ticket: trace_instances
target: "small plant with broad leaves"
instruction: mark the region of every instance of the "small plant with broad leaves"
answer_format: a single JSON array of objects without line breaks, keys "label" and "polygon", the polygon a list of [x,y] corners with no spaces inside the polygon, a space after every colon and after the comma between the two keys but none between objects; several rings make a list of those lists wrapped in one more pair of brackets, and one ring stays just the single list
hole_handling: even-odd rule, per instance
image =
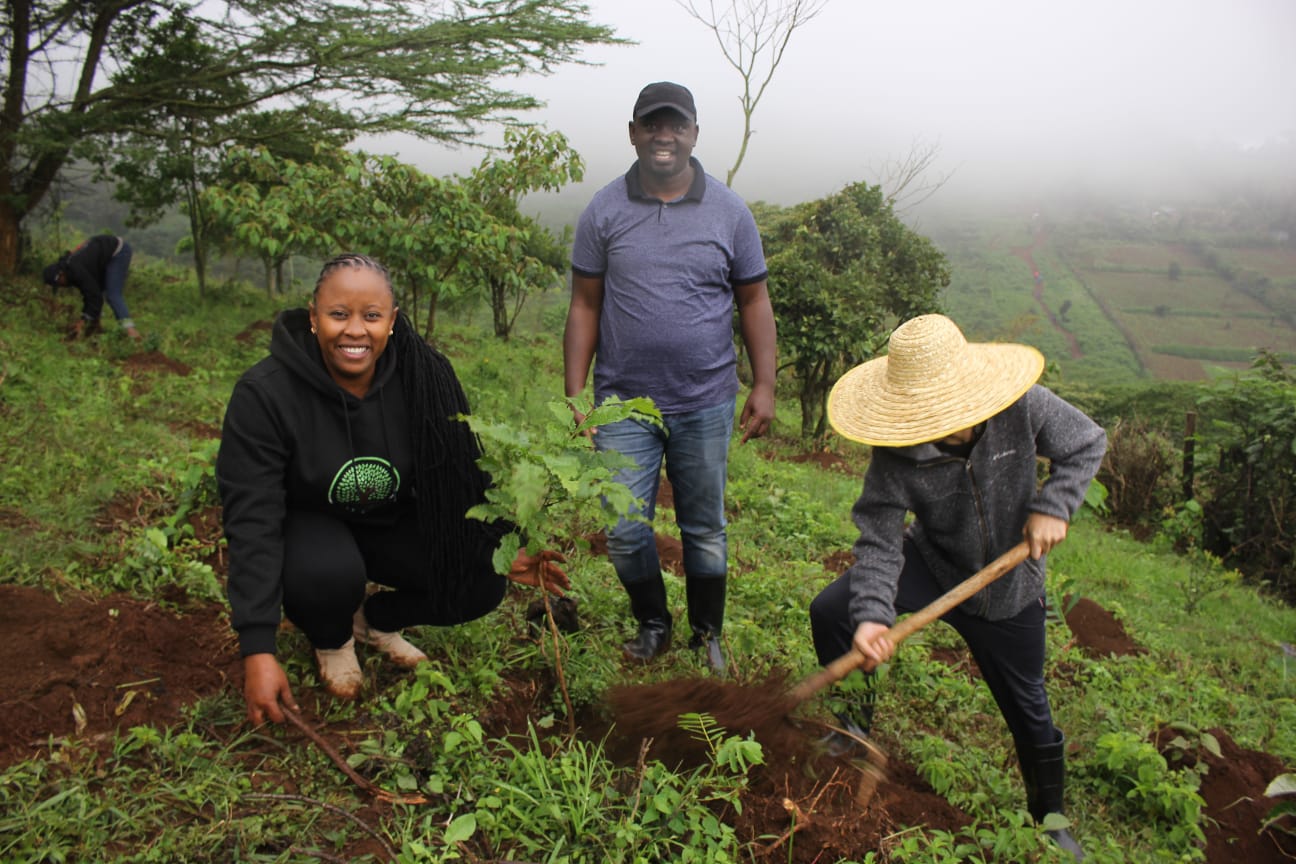
[{"label": "small plant with broad leaves", "polygon": [[1180,721],[1169,723],[1168,728],[1177,734],[1165,744],[1165,754],[1169,763],[1188,766],[1202,776],[1209,772],[1209,764],[1200,757],[1201,750],[1218,759],[1222,758],[1222,751],[1217,738],[1210,732],[1203,730],[1192,724]]},{"label": "small plant with broad leaves", "polygon": [[1270,782],[1264,792],[1267,798],[1281,799],[1268,813],[1261,827],[1261,831],[1272,828],[1296,837],[1296,773],[1283,773]]},{"label": "small plant with broad leaves", "polygon": [[1184,598],[1184,611],[1189,614],[1195,614],[1203,600],[1239,582],[1241,577],[1237,571],[1225,566],[1221,558],[1201,546],[1204,514],[1201,504],[1191,499],[1174,508],[1168,508],[1161,524],[1161,538],[1184,556],[1188,564],[1187,575],[1175,583]]},{"label": "small plant with broad leaves", "polygon": [[1114,802],[1123,800],[1131,818],[1150,817],[1157,823],[1158,834],[1166,844],[1186,856],[1184,860],[1200,860],[1200,850],[1205,840],[1201,822],[1205,803],[1200,793],[1200,776],[1196,771],[1171,769],[1166,760],[1151,743],[1128,731],[1104,733],[1096,742],[1095,753],[1098,759],[1098,771],[1105,776],[1100,782],[1110,786],[1112,794],[1107,797]]},{"label": "small plant with broad leaves", "polygon": [[463,418],[483,442],[485,452],[478,463],[493,478],[493,487],[487,491],[487,501],[469,510],[468,517],[486,520],[507,519],[517,528],[504,537],[493,558],[497,572],[507,573],[524,540],[530,553],[560,545],[561,540],[574,540],[572,530],[610,528],[622,517],[629,517],[640,503],[617,478],[620,470],[634,465],[633,461],[615,452],[595,450],[585,433],[598,427],[628,419],[660,425],[661,416],[649,398],[623,400],[610,398],[589,412],[578,426],[572,423],[572,406],[565,402],[550,402],[551,421],[534,430],[472,416]]}]

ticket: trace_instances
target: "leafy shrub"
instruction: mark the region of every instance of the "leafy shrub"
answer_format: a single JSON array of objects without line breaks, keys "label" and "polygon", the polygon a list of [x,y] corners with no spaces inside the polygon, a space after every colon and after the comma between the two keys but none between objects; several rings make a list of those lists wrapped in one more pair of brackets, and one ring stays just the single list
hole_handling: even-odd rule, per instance
[{"label": "leafy shrub", "polygon": [[1190,500],[1175,508],[1167,507],[1161,523],[1160,539],[1169,544],[1188,561],[1187,575],[1175,584],[1184,597],[1184,611],[1194,615],[1203,599],[1222,590],[1240,580],[1240,573],[1224,566],[1220,557],[1202,547],[1203,531],[1203,508],[1196,500]]},{"label": "leafy shrub", "polygon": [[1166,760],[1152,744],[1127,731],[1104,733],[1096,742],[1096,753],[1099,770],[1116,793],[1115,797],[1125,801],[1132,821],[1145,817],[1158,823],[1158,830],[1170,846],[1183,852],[1198,851],[1204,843],[1204,834],[1200,823],[1205,802],[1199,793],[1200,776],[1192,770],[1172,771]]},{"label": "leafy shrub", "polygon": [[1261,354],[1253,364],[1254,374],[1234,377],[1218,384],[1199,402],[1202,414],[1209,424],[1203,435],[1217,453],[1217,463],[1203,473],[1204,548],[1259,581],[1263,580],[1288,600],[1296,599],[1296,556],[1292,547],[1296,534],[1296,410],[1296,377],[1272,354]]},{"label": "leafy shrub", "polygon": [[1098,477],[1108,490],[1107,506],[1111,519],[1120,526],[1131,528],[1145,527],[1174,500],[1177,491],[1175,487],[1175,448],[1165,432],[1142,420],[1118,418],[1108,431],[1108,447]]}]

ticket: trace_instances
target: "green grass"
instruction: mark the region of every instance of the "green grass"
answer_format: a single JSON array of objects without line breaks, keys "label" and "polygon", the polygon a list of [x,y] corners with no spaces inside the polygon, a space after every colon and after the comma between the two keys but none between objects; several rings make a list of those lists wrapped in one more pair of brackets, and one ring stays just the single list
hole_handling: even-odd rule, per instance
[{"label": "green grass", "polygon": [[[567,565],[580,597],[583,630],[565,637],[559,661],[548,642],[519,641],[521,609],[515,600],[485,619],[452,629],[423,628],[416,637],[436,660],[412,677],[376,673],[381,688],[372,700],[329,708],[325,720],[348,731],[359,766],[389,790],[438,792],[432,805],[367,813],[402,861],[445,861],[458,855],[445,832],[467,830],[465,815],[516,859],[570,861],[635,861],[632,851],[685,861],[677,838],[688,837],[714,861],[747,860],[704,802],[741,790],[744,772],[717,763],[698,774],[677,774],[658,766],[641,776],[608,762],[595,742],[567,740],[565,707],[558,693],[534,714],[532,736],[507,742],[477,741],[473,723],[511,675],[539,678],[561,661],[577,709],[597,711],[607,687],[630,680],[664,680],[701,671],[697,656],[678,650],[638,673],[623,670],[616,649],[630,631],[625,599],[608,562],[576,550]],[[161,578],[194,578],[181,547],[144,562],[143,537],[105,531],[95,520],[114,499],[146,500],[154,529],[164,529],[185,495],[205,488],[213,445],[189,424],[217,427],[234,379],[265,352],[267,333],[247,344],[235,338],[249,323],[270,319],[278,306],[252,291],[219,285],[201,302],[192,283],[161,268],[142,267],[132,276],[131,309],[160,352],[191,367],[191,374],[124,377],[118,364],[129,348],[111,335],[88,344],[63,345],[33,279],[8,287],[16,312],[0,324],[0,462],[0,580],[39,583],[49,577],[96,594],[123,588],[121,573],[148,567],[154,583],[125,584],[145,597]],[[1168,774],[1156,801],[1128,797],[1107,762],[1147,755],[1115,734],[1144,738],[1169,721],[1224,728],[1239,743],[1296,764],[1296,663],[1289,671],[1279,646],[1296,632],[1296,614],[1239,585],[1207,598],[1196,615],[1184,612],[1185,561],[1085,518],[1051,558],[1050,595],[1083,594],[1117,613],[1147,655],[1097,661],[1078,652],[1060,621],[1049,626],[1050,697],[1074,746],[1070,812],[1094,862],[1192,861],[1181,820],[1155,815],[1181,795],[1180,778]],[[363,827],[341,815],[363,805],[320,754],[297,738],[241,726],[242,702],[231,693],[202,701],[178,728],[130,730],[102,763],[74,744],[58,749],[59,759],[21,763],[0,774],[0,861],[315,861],[367,838]],[[802,460],[795,397],[782,391],[776,434],[732,449],[728,500],[732,578],[726,634],[738,680],[752,681],[776,666],[800,677],[815,667],[806,613],[809,600],[835,575],[824,563],[855,540],[849,516],[868,451],[841,441],[829,444],[853,470],[826,470]],[[970,831],[953,836],[909,825],[888,853],[860,849],[859,861],[951,862],[966,859],[969,848],[999,848],[998,861],[1055,860],[1025,819],[1010,743],[984,684],[934,658],[936,649],[960,644],[952,631],[938,624],[912,638],[883,676],[877,736],[977,821]],[[441,322],[436,341],[454,362],[477,414],[529,427],[549,421],[545,404],[561,395],[561,297],[536,302],[509,343],[489,337],[481,316]],[[960,278],[968,312],[990,296],[1030,330],[1029,275],[1004,247]],[[1111,335],[1100,337],[1094,307],[1065,272],[1056,278],[1095,354],[1119,348]],[[316,684],[306,644],[291,634],[284,644],[285,663],[299,696]],[[631,809],[636,783],[651,784],[657,810]],[[668,576],[670,603],[683,610],[683,584]],[[573,820],[555,852],[556,823],[565,814]],[[595,811],[585,807],[592,790],[609,795]]]}]

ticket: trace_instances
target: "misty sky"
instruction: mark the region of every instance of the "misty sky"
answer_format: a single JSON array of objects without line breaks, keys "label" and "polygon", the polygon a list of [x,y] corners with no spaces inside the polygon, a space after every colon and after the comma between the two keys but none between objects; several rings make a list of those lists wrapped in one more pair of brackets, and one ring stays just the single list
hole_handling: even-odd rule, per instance
[{"label": "misty sky", "polygon": [[[1143,182],[1172,188],[1201,176],[1201,159],[1281,141],[1296,142],[1296,0],[1093,0],[1064,4],[1042,0],[831,0],[819,16],[797,31],[754,117],[755,135],[734,186],[743,195],[787,204],[819,197],[855,180],[878,181],[886,163],[902,158],[917,142],[939,145],[937,172],[952,174],[941,196],[956,198],[995,183],[1027,190],[1061,182],[1106,186]],[[551,77],[525,81],[519,86],[549,103],[535,118],[566,133],[590,165],[584,186],[591,190],[624,170],[634,158],[625,130],[633,100],[642,84],[666,78],[686,85],[696,94],[701,132],[696,154],[709,172],[723,179],[739,148],[741,78],[723,59],[711,32],[670,1],[591,0],[592,18],[640,44],[598,49],[585,55],[602,66],[564,67]],[[465,171],[480,159],[480,152],[453,153],[405,141],[385,148],[431,172]]]}]

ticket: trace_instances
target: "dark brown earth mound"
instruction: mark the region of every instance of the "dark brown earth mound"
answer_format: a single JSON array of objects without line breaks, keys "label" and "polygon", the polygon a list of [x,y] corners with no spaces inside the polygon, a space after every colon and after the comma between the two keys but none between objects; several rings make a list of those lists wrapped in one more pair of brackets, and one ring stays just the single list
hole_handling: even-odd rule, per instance
[{"label": "dark brown earth mound", "polygon": [[[164,726],[182,721],[184,708],[200,697],[241,686],[241,668],[223,607],[191,604],[178,613],[159,604],[118,596],[94,600],[68,593],[59,598],[41,589],[9,585],[0,587],[0,679],[0,768],[22,759],[47,757],[51,742],[72,738],[106,748],[117,731],[140,725]],[[905,826],[920,825],[955,833],[969,819],[930,789],[911,768],[893,754],[870,796],[859,795],[867,776],[858,763],[826,757],[811,746],[819,730],[789,727],[766,746],[767,765],[752,773],[742,812],[725,814],[744,840],[760,839],[759,862],[824,862],[886,847],[887,839]],[[1268,782],[1283,769],[1274,756],[1240,748],[1221,730],[1212,730],[1222,746],[1222,758],[1210,757],[1201,792],[1207,803],[1208,862],[1289,862],[1296,851],[1289,836],[1257,832],[1272,803],[1262,795]],[[482,719],[490,734],[497,736],[525,731],[526,716],[548,703],[553,682],[515,679]],[[321,732],[344,754],[351,740],[326,726]],[[1076,635],[1078,643],[1100,630],[1091,624]],[[306,748],[313,745],[289,730],[287,738]],[[314,701],[301,692],[304,707]]]}]

